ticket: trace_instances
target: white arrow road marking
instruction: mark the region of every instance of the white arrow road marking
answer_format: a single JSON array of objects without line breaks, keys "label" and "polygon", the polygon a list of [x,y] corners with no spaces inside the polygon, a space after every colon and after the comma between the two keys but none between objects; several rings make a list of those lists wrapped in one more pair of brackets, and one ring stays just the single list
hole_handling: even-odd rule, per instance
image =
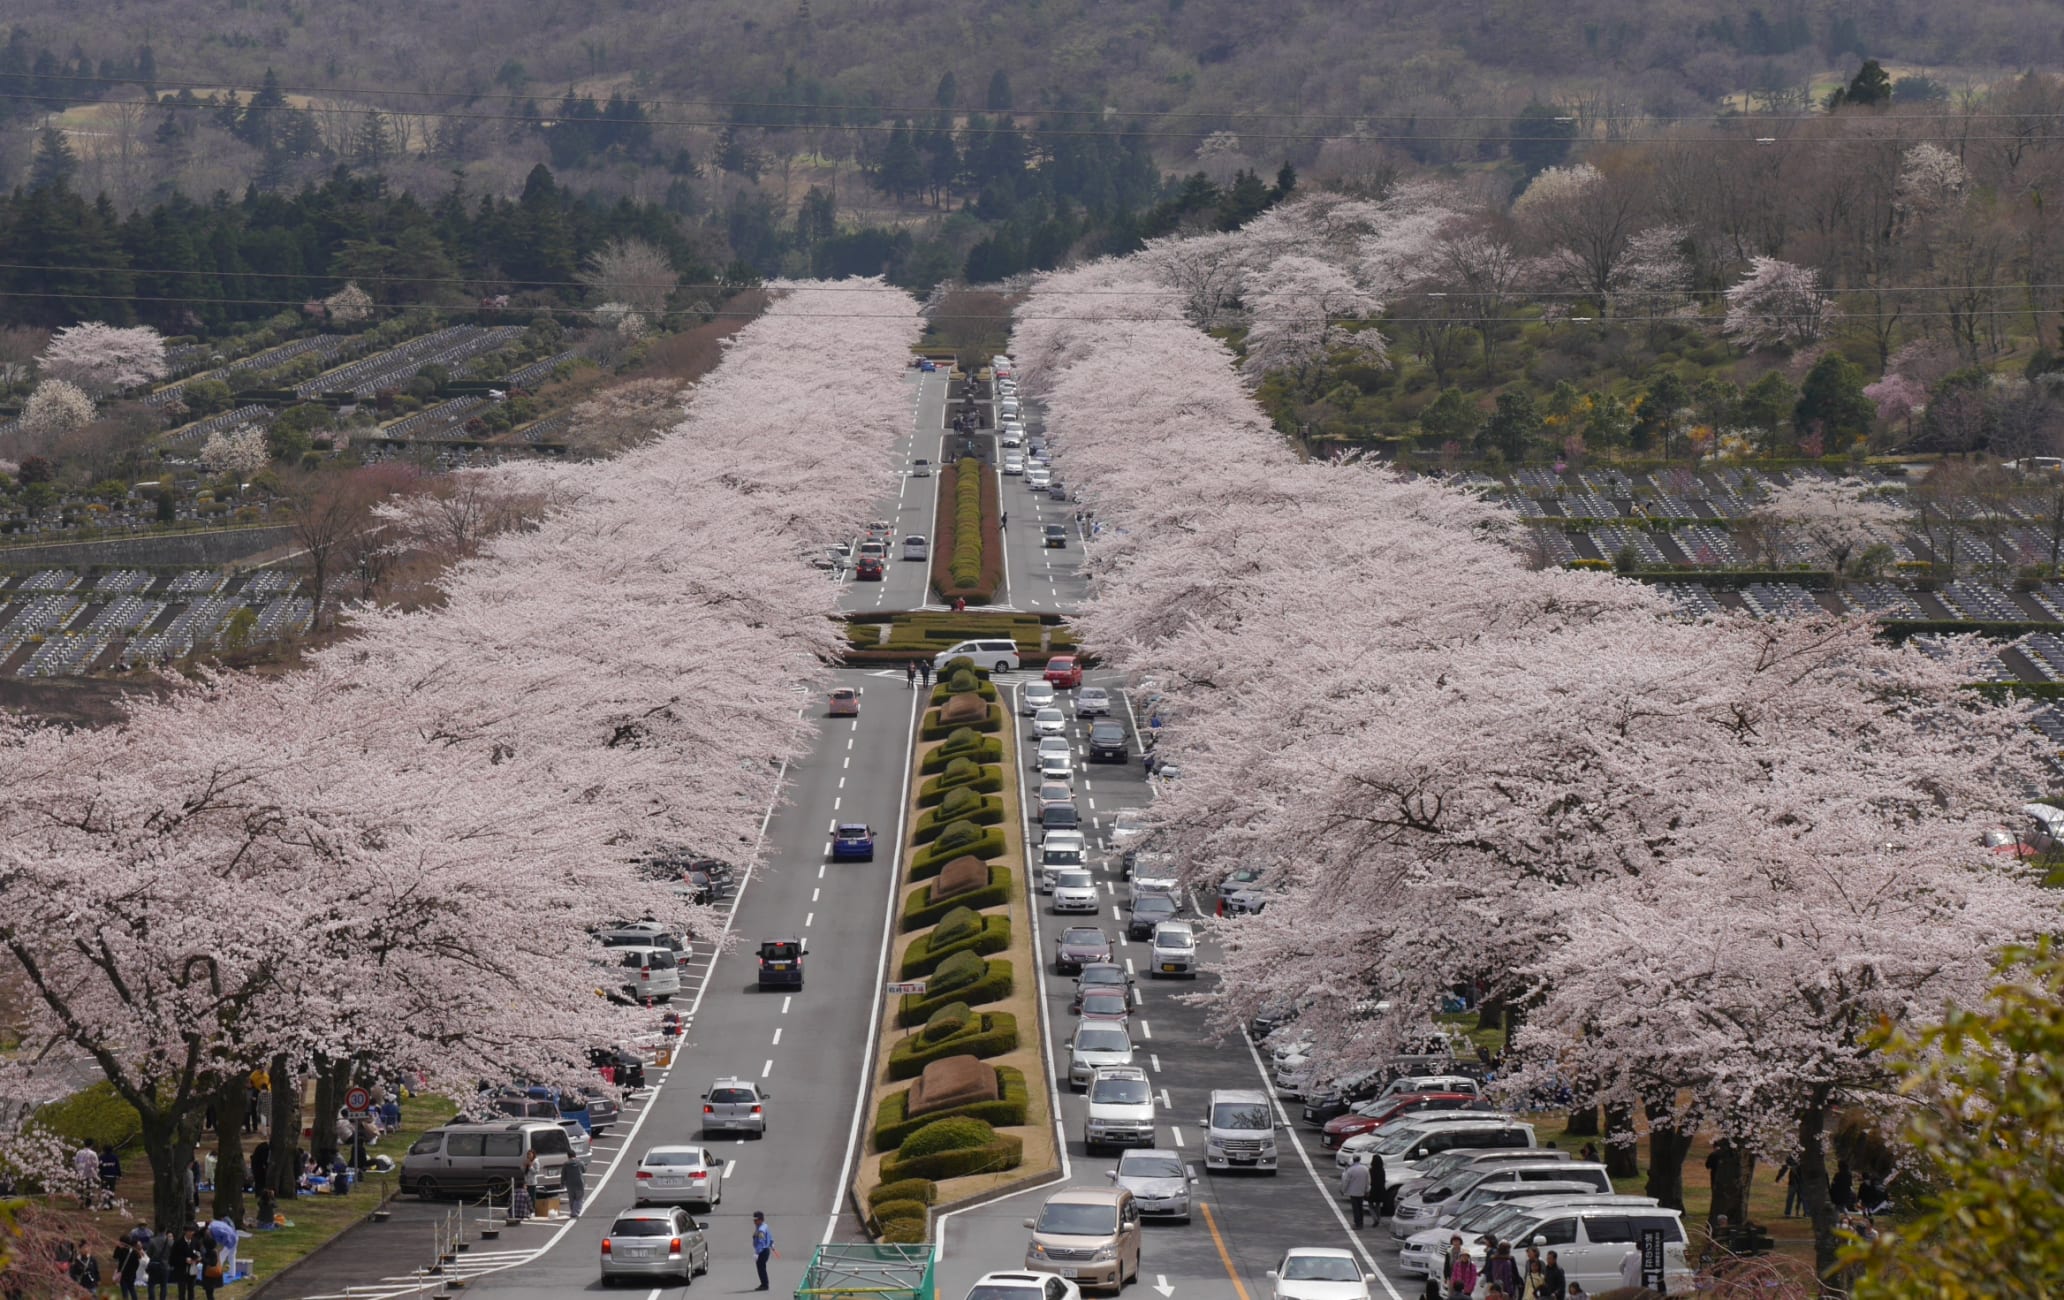
[{"label": "white arrow road marking", "polygon": [[1166,1281],[1165,1275],[1157,1274],[1155,1284],[1153,1289],[1164,1298],[1171,1296],[1175,1288]]}]

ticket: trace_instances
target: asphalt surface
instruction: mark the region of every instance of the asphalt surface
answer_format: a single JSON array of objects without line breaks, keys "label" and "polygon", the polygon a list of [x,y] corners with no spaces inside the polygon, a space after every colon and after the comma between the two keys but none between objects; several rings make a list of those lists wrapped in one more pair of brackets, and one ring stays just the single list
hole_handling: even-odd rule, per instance
[{"label": "asphalt surface", "polygon": [[[831,577],[842,584],[841,608],[854,613],[915,610],[926,607],[930,591],[930,562],[903,560],[903,539],[914,535],[926,539],[927,545],[936,534],[938,487],[937,469],[944,454],[948,383],[943,374],[912,373],[911,381],[915,390],[915,413],[911,429],[894,450],[900,476],[896,495],[880,503],[872,519],[890,524],[889,558],[881,581],[854,581],[851,569],[833,570]],[[919,478],[910,473],[916,459],[929,460],[933,473]],[[851,539],[856,552],[861,538]],[[930,608],[944,608],[933,601]]]}]

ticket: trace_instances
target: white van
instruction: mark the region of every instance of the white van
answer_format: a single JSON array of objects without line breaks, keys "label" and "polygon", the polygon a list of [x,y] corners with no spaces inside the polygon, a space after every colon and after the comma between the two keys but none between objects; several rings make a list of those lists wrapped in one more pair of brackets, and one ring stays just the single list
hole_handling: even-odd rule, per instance
[{"label": "white van", "polygon": [[1277,1172],[1277,1152],[1273,1114],[1267,1094],[1256,1090],[1212,1090],[1207,1111],[1199,1126],[1206,1130],[1206,1168],[1211,1169],[1255,1169],[1272,1175]]},{"label": "white van", "polygon": [[667,1002],[682,990],[677,955],[668,948],[641,946],[611,947],[618,957],[621,985],[625,993],[636,1002]]},{"label": "white van", "polygon": [[974,661],[976,667],[1000,673],[1017,669],[1021,664],[1015,641],[1007,639],[982,639],[962,642],[950,649],[938,653],[933,660],[935,671],[943,671],[946,665],[955,658],[966,657]]},{"label": "white van", "polygon": [[1014,397],[1005,397],[999,401],[1000,416],[1005,421],[1015,420],[1021,415],[1021,409],[1019,401]]},{"label": "white van", "polygon": [[901,560],[906,561],[925,561],[928,557],[928,541],[923,535],[911,535],[904,538],[901,545]]},{"label": "white van", "polygon": [[[1687,1239],[1681,1211],[1660,1207],[1631,1207],[1616,1205],[1565,1205],[1541,1208],[1539,1215],[1512,1225],[1500,1239],[1510,1239],[1518,1251],[1531,1244],[1556,1253],[1569,1281],[1581,1283],[1587,1292],[1598,1293],[1622,1287],[1622,1267],[1628,1255],[1639,1253],[1644,1229],[1658,1229],[1663,1232],[1665,1283],[1669,1295],[1691,1294],[1694,1276],[1687,1262]],[[1482,1247],[1471,1246],[1473,1254]]]},{"label": "white van", "polygon": [[1039,892],[1049,894],[1055,890],[1057,873],[1064,870],[1080,869],[1087,865],[1087,847],[1085,834],[1075,831],[1056,830],[1046,834],[1041,843],[1040,853]]}]

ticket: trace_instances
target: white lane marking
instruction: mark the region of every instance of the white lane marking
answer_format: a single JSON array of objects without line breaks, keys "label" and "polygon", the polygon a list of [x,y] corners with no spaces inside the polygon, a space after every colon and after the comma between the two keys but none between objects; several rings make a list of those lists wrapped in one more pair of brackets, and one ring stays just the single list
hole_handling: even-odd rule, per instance
[{"label": "white lane marking", "polygon": [[835,796],[833,808],[834,812],[839,812],[842,801],[842,796]]},{"label": "white lane marking", "polygon": [[1181,1127],[1177,1124],[1171,1124],[1171,1132],[1176,1145],[1179,1149],[1185,1145],[1182,1134]]},{"label": "white lane marking", "polygon": [[781,1009],[781,1014],[785,1014],[789,1011],[792,1000],[792,995],[785,995],[783,1001]]},{"label": "white lane marking", "polygon": [[[1157,1073],[1161,1071],[1161,1065],[1156,1054],[1150,1053],[1149,1059],[1152,1069]],[[1164,1090],[1164,1097],[1166,1096]]]},{"label": "white lane marking", "polygon": [[1114,904],[1111,910],[1114,920],[1122,919],[1119,908]]},{"label": "white lane marking", "polygon": [[811,901],[814,903],[819,900],[819,896],[821,892],[821,887],[813,887],[812,897]]},{"label": "white lane marking", "polygon": [[[818,879],[824,879],[826,872],[826,864],[820,864],[818,875]],[[828,845],[827,847],[827,856],[828,854]]]},{"label": "white lane marking", "polygon": [[1143,1019],[1140,1023],[1140,1027],[1143,1038],[1150,1040],[1152,1039],[1151,1026]]},{"label": "white lane marking", "polygon": [[[1172,1103],[1167,1089],[1163,1088],[1160,1093],[1161,1104],[1164,1110],[1172,1110]],[[1155,1069],[1158,1071],[1158,1064]]]},{"label": "white lane marking", "polygon": [[814,922],[814,911],[807,913],[804,925],[806,929]]},{"label": "white lane marking", "polygon": [[1124,963],[1128,977],[1134,977],[1136,973],[1132,959],[1126,958]]},{"label": "white lane marking", "polygon": [[836,789],[843,790],[846,781],[846,777],[842,776],[839,779]]},{"label": "white lane marking", "polygon": [[[864,1040],[868,1047],[859,1066],[851,1124],[839,1175],[833,1186],[828,1217],[821,1244],[829,1244],[836,1233],[859,1144],[867,1108],[865,1102],[875,1071],[874,1049],[886,996],[871,997],[870,1021]],[[890,863],[889,880],[899,880],[909,805],[909,791],[921,702],[913,692],[906,730],[906,745],[894,850]],[[900,890],[889,888],[884,908],[876,984],[886,983],[893,931]]]},{"label": "white lane marking", "polygon": [[[1352,1249],[1361,1256],[1371,1272],[1377,1277],[1391,1300],[1403,1300],[1402,1296],[1357,1234],[1350,1227],[1347,1217],[1325,1181],[1321,1179],[1304,1144],[1293,1136],[1289,1144],[1295,1152],[1324,1203],[1333,1215]],[[1241,1036],[1284,1129],[1293,1131],[1287,1114],[1251,1038],[1242,1029]]]},{"label": "white lane marking", "polygon": [[774,1031],[771,1046],[778,1046],[782,1036],[782,1028],[776,1027]]},{"label": "white lane marking", "polygon": [[765,1061],[760,1077],[764,1080],[770,1076],[773,1062],[771,1058]]}]

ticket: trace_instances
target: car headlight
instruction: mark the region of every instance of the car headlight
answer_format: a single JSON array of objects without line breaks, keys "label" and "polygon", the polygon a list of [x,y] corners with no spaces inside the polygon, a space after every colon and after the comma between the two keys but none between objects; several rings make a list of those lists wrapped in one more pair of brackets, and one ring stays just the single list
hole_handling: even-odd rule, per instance
[{"label": "car headlight", "polygon": [[1043,1259],[1047,1258],[1047,1250],[1042,1244],[1035,1241],[1031,1245],[1029,1253],[1033,1258]]},{"label": "car headlight", "polygon": [[1115,1246],[1105,1246],[1097,1249],[1092,1258],[1092,1262],[1110,1262],[1116,1259],[1117,1255]]}]

